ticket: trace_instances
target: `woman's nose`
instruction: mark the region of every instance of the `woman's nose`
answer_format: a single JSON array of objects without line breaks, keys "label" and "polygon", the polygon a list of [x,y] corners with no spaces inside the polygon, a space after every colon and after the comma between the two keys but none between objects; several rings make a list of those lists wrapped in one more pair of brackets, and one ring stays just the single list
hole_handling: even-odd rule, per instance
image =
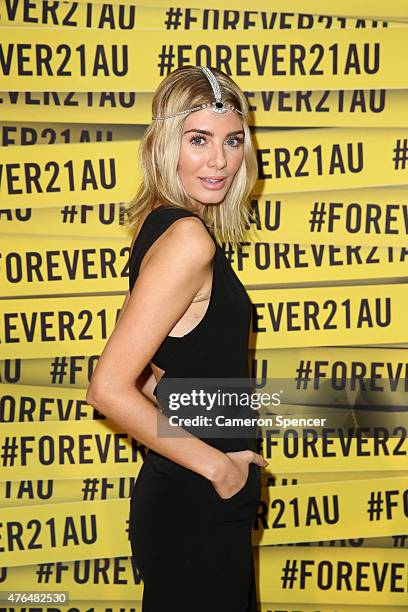
[{"label": "woman's nose", "polygon": [[223,168],[227,163],[226,153],[223,146],[224,145],[214,145],[210,150],[209,154],[208,165],[212,167]]}]

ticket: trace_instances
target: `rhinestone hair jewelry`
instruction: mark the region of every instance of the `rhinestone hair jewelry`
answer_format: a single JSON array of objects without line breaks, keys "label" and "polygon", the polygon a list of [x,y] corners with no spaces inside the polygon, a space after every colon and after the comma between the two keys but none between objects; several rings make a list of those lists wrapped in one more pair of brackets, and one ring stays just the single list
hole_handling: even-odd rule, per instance
[{"label": "rhinestone hair jewelry", "polygon": [[215,101],[208,103],[204,103],[198,106],[187,109],[174,114],[160,117],[152,117],[152,120],[163,120],[180,115],[198,111],[206,108],[217,114],[225,114],[231,112],[237,112],[244,116],[244,113],[232,105],[229,104],[222,101],[222,93],[217,79],[211,70],[207,67],[198,66],[199,69],[205,74],[211,85],[215,99]]}]

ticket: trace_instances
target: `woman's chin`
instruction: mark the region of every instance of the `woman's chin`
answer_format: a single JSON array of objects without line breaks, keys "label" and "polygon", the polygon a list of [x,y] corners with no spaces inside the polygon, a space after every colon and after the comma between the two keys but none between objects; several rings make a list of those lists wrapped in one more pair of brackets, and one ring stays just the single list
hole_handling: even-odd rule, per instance
[{"label": "woman's chin", "polygon": [[213,205],[221,203],[225,198],[227,190],[223,190],[221,191],[208,193],[208,192],[197,194],[195,196],[191,196],[197,201],[198,201],[204,205]]}]

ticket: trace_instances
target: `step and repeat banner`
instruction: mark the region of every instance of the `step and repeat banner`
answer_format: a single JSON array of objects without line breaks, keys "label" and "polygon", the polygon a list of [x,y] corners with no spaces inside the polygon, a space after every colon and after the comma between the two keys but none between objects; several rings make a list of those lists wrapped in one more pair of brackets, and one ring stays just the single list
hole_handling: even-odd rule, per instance
[{"label": "step and repeat banner", "polygon": [[[253,305],[253,326],[250,341],[251,370],[259,392],[269,380],[286,386],[275,427],[263,429],[261,451],[270,464],[263,470],[262,497],[252,533],[260,612],[408,611],[408,329],[407,318],[408,288],[408,3],[404,0],[339,0],[336,4],[318,0],[179,0],[174,8],[168,0],[55,2],[36,0],[0,0],[0,605],[2,610],[141,611],[143,583],[132,561],[128,529],[129,497],[148,449],[86,403],[85,394],[92,373],[117,320],[128,289],[128,259],[132,237],[125,225],[126,203],[133,198],[141,177],[137,162],[138,146],[151,117],[151,98],[160,81],[176,68],[187,64],[213,66],[229,74],[242,87],[250,106],[250,124],[260,170],[252,199],[252,219],[245,242],[221,245],[231,264],[247,289]],[[299,418],[309,416],[307,431],[297,428]],[[27,598],[6,598],[7,593],[25,591]]]}]

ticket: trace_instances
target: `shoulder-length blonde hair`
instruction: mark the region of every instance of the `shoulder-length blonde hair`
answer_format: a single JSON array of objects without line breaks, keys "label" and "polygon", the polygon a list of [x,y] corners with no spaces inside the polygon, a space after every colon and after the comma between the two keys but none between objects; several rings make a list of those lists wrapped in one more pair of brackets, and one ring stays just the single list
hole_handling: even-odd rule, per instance
[{"label": "shoulder-length blonde hair", "polygon": [[[153,120],[146,130],[139,145],[139,161],[143,178],[134,198],[125,205],[125,225],[136,232],[144,212],[152,210],[157,203],[192,210],[187,194],[178,175],[177,169],[184,121],[187,115],[183,114],[163,120]],[[247,119],[248,103],[242,91],[228,75],[214,68],[210,68],[216,76],[221,88],[223,101],[232,105],[244,113],[246,117],[238,114],[242,122],[244,133],[244,154],[242,162],[221,205],[204,207],[203,220],[218,240],[234,243],[244,239],[249,217],[251,202],[250,197],[258,175],[257,160]],[[152,103],[152,117],[170,115],[214,100],[214,95],[208,79],[198,67],[184,66],[173,71],[161,82],[154,95]]]}]

